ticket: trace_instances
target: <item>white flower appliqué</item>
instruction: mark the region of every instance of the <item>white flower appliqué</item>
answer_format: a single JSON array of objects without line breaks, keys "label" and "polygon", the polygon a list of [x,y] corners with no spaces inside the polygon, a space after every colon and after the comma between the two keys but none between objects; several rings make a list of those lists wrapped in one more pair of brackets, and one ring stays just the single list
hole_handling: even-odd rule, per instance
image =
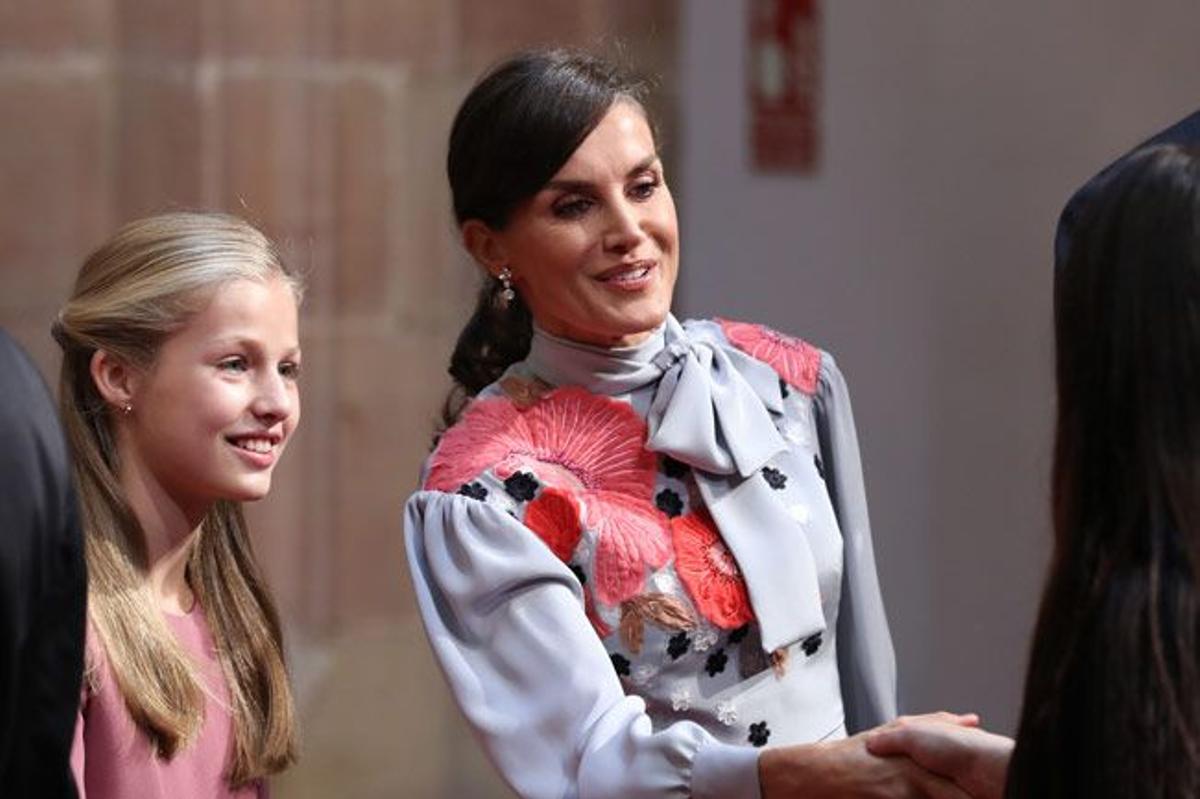
[{"label": "white flower appliqu\u00e9", "polygon": [[704,652],[710,649],[718,640],[718,633],[711,627],[706,626],[697,630],[693,637],[693,649],[698,652]]},{"label": "white flower appliqu\u00e9", "polygon": [[644,685],[652,679],[657,674],[658,670],[656,667],[649,664],[644,664],[637,667],[632,674],[632,679],[635,684],[640,685]]}]

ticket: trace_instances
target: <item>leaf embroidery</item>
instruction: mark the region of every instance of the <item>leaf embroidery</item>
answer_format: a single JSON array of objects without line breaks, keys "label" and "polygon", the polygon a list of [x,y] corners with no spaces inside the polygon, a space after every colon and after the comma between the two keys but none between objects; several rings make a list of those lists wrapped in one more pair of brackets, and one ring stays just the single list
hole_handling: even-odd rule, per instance
[{"label": "leaf embroidery", "polygon": [[537,403],[547,393],[552,390],[552,386],[538,378],[527,379],[515,376],[509,376],[502,379],[499,383],[500,388],[519,409],[525,410]]},{"label": "leaf embroidery", "polygon": [[696,620],[688,608],[677,598],[667,594],[657,593],[646,593],[621,602],[621,613],[620,632],[622,640],[626,647],[635,654],[640,652],[644,638],[645,623],[653,623],[664,629],[675,631],[689,630],[696,628]]}]

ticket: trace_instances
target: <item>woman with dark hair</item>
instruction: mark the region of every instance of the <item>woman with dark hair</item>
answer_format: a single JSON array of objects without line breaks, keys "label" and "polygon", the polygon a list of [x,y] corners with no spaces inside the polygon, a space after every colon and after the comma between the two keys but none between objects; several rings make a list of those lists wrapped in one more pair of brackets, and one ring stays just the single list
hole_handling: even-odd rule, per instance
[{"label": "woman with dark hair", "polygon": [[1134,154],[1107,180],[1081,218],[1067,259],[1055,276],[1055,311],[1058,411],[1053,478],[1054,555],[1036,629],[1015,749],[1002,737],[920,721],[883,734],[870,745],[879,752],[904,752],[959,780],[975,796],[992,798],[1003,794],[1014,799],[1053,797],[1195,799],[1200,787],[1200,152],[1165,144]]},{"label": "woman with dark hair", "polygon": [[458,386],[446,406],[447,427],[423,470],[423,487],[406,506],[406,544],[418,602],[432,645],[458,703],[492,759],[514,790],[527,797],[789,796],[962,797],[957,788],[904,761],[875,759],[851,733],[889,720],[895,713],[894,657],[877,581],[854,427],[845,385],[832,359],[816,347],[754,325],[722,320],[679,323],[669,312],[678,264],[678,225],[640,87],[597,58],[555,51],[515,56],[484,77],[463,102],[450,134],[448,172],[464,246],[487,273],[475,312],[461,334],[449,368]]}]

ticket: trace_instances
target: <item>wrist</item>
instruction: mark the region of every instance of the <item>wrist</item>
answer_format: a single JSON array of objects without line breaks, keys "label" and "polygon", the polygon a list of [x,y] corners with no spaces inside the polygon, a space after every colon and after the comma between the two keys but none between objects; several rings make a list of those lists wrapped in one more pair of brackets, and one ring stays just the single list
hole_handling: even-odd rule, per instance
[{"label": "wrist", "polygon": [[822,759],[823,744],[810,744],[766,749],[760,753],[758,761],[759,780],[762,799],[800,795],[801,790],[808,799],[819,799],[824,795],[823,786],[825,774],[819,764]]}]

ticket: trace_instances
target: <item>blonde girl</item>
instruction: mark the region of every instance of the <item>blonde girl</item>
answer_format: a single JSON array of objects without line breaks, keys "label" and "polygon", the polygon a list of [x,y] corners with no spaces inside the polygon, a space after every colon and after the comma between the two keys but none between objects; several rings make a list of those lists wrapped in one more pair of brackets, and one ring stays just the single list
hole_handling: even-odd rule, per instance
[{"label": "blonde girl", "polygon": [[240,503],[265,497],[274,467],[299,420],[297,316],[303,286],[262,233],[238,218],[213,213],[172,213],[142,219],[125,226],[87,259],[52,331],[63,350],[60,401],[79,490],[89,573],[87,666],[71,761],[81,795],[93,799],[130,796],[177,799],[265,796],[265,777],[286,768],[295,757],[295,718],[285,667],[279,617],[254,556]]}]

